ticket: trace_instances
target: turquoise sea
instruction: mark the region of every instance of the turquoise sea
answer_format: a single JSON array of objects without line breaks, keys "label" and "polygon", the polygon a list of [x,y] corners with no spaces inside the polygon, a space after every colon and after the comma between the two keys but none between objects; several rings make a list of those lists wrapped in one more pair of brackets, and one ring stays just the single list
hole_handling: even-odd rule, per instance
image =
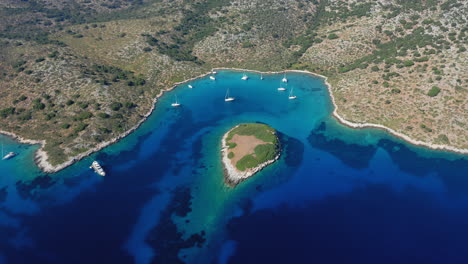
[{"label": "turquoise sea", "polygon": [[[217,73],[215,82],[206,77],[190,82],[192,89],[183,84],[160,98],[153,113],[139,129],[124,139],[58,173],[45,175],[34,164],[33,155],[38,146],[20,144],[0,135],[6,150],[21,153],[10,161],[0,161],[0,263],[171,263],[468,263],[468,156],[413,146],[380,130],[372,129],[355,130],[339,124],[331,115],[333,109],[327,89],[321,79],[302,73],[288,73],[287,92],[277,92],[283,74],[264,75],[263,81],[257,73],[247,73],[249,80],[241,80],[242,72],[224,70]],[[223,184],[223,170],[220,158],[220,142],[222,135],[232,127],[242,122],[259,122],[268,124],[279,131],[283,151],[280,160],[233,189]],[[94,159],[101,162],[108,173],[107,177],[100,177],[87,168]],[[232,102],[223,102],[227,87],[236,100]],[[170,107],[176,95],[182,106],[178,108]],[[297,100],[288,100],[288,91],[293,88]]]}]

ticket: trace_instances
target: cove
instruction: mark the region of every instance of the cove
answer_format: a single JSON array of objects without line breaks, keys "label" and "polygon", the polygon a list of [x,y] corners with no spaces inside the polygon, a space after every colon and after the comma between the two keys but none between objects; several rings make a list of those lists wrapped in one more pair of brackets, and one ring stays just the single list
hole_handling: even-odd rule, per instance
[{"label": "cove", "polygon": [[[289,101],[287,92],[277,91],[283,74],[264,74],[265,79],[260,81],[260,74],[248,72],[249,80],[241,80],[243,71],[220,70],[214,82],[206,76],[181,85],[159,98],[154,111],[141,127],[119,142],[55,174],[44,174],[33,164],[33,154],[37,146],[18,144],[4,136],[5,147],[21,154],[8,162],[0,162],[0,263],[300,263],[333,263],[340,262],[363,263],[464,263],[468,254],[465,249],[468,239],[468,163],[466,155],[428,149],[411,145],[381,130],[369,129],[356,130],[339,124],[331,115],[333,108],[328,91],[322,79],[303,73],[288,73],[287,90],[293,88],[297,99]],[[277,130],[283,150],[279,160],[233,189],[224,184],[220,152],[222,135],[238,123],[265,123]],[[101,178],[87,168],[94,159],[100,160],[109,175]],[[227,88],[236,101],[224,102]],[[181,107],[171,107],[176,94]]]}]

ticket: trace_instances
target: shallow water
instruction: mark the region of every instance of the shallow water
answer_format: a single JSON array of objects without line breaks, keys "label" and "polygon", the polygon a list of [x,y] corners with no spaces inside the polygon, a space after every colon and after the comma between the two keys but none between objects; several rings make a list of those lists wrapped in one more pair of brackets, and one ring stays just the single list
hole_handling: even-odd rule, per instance
[{"label": "shallow water", "polygon": [[[288,73],[288,90],[293,87],[297,100],[288,100],[288,92],[277,92],[282,75],[266,75],[263,81],[258,74],[249,73],[250,80],[241,81],[242,72],[220,71],[215,82],[205,77],[191,82],[193,89],[184,84],[161,97],[152,115],[139,129],[123,140],[58,173],[48,175],[41,173],[33,163],[33,154],[37,146],[20,145],[2,136],[6,150],[21,153],[15,159],[0,162],[0,263],[192,263],[466,263],[468,238],[468,160],[466,156],[412,146],[379,130],[371,129],[354,130],[338,124],[331,116],[332,107],[328,93],[322,80],[303,73]],[[235,188],[227,188],[223,182],[223,171],[220,159],[220,138],[231,127],[244,122],[259,122],[268,124],[279,131],[283,150],[280,160]],[[94,159],[100,160],[108,174],[105,178],[98,176],[87,168]],[[236,101],[228,103],[223,101],[227,87]],[[180,108],[171,108],[175,93],[182,104]]]}]

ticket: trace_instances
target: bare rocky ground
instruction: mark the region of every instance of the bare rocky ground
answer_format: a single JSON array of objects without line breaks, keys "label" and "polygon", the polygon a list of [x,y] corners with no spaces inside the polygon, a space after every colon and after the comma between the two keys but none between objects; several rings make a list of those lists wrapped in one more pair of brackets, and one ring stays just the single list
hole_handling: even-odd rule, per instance
[{"label": "bare rocky ground", "polygon": [[[142,1],[141,7],[129,5],[125,0],[112,7],[112,1],[75,1],[69,0],[53,8],[66,11],[76,5],[80,7],[79,15],[53,17],[50,13],[11,13],[8,8],[24,8],[26,4],[4,1],[0,7],[1,18],[0,51],[0,130],[10,131],[26,138],[47,140],[46,150],[52,164],[58,164],[70,157],[84,152],[100,142],[112,139],[137,123],[151,108],[154,97],[177,82],[197,76],[215,67],[235,67],[262,70],[304,69],[326,75],[329,79],[341,115],[352,122],[382,124],[418,140],[468,149],[467,120],[467,85],[466,26],[467,2],[452,0],[434,4],[428,0],[415,5],[393,1],[376,2],[276,0],[260,1],[199,1],[192,3],[181,1]],[[36,33],[27,38],[16,32],[34,27],[34,32],[48,32],[48,42],[37,41]],[[434,86],[441,90],[436,96],[428,96],[429,92]],[[87,12],[94,16],[94,21],[86,17]]]}]

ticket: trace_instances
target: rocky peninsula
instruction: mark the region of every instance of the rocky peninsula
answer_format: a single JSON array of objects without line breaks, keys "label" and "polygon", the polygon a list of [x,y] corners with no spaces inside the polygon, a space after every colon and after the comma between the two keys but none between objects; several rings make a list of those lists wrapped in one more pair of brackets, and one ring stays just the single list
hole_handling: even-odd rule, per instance
[{"label": "rocky peninsula", "polygon": [[280,157],[280,144],[275,130],[269,126],[264,124],[250,123],[237,125],[227,132],[222,139],[222,162],[224,166],[224,176],[226,184],[233,186],[238,184],[274,162]]}]

